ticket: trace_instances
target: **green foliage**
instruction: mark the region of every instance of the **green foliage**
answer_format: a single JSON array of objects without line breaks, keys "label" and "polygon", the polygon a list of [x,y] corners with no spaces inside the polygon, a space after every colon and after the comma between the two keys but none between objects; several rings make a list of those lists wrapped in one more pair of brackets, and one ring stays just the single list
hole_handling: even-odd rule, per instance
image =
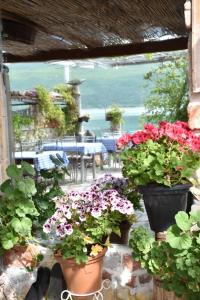
[{"label": "green foliage", "polygon": [[48,123],[53,123],[54,126],[59,129],[59,132],[62,132],[64,128],[65,122],[64,114],[59,106],[53,103],[53,101],[49,93],[44,87],[40,86],[39,85],[36,89],[37,94],[39,99],[39,107],[40,111],[44,118],[44,126],[50,124]]},{"label": "green foliage", "polygon": [[10,165],[7,169],[7,174],[9,178],[1,186],[1,192],[3,193],[0,197],[0,251],[11,249],[14,245],[19,244],[24,244],[27,240],[31,239],[32,227],[32,221],[34,217],[38,216],[38,213],[32,200],[33,195],[36,193],[35,183],[32,177],[35,173],[34,169],[27,162],[22,162],[21,168],[19,168],[15,165]]},{"label": "green foliage", "polygon": [[165,121],[174,122],[177,120],[184,121],[188,121],[187,106],[189,101],[188,94],[187,71],[187,62],[185,56],[180,58],[169,62],[163,63],[160,66],[145,74],[144,79],[148,80],[148,89],[150,89],[150,95],[147,99],[144,104],[147,112],[143,115],[143,120],[146,122],[158,123],[160,121]]},{"label": "green foliage", "polygon": [[60,84],[55,87],[55,91],[59,92],[63,97],[63,98],[65,101],[66,105],[62,110],[64,114],[65,124],[65,128],[63,133],[71,135],[70,134],[78,133],[79,126],[78,121],[79,114],[77,105],[75,100],[73,97],[73,90],[72,88],[65,85]]},{"label": "green foliage", "polygon": [[122,171],[125,178],[129,178],[130,183],[134,186],[145,185],[151,183],[155,183],[162,184],[168,186],[179,184],[188,183],[190,177],[199,166],[199,155],[191,150],[187,149],[180,151],[180,146],[178,143],[168,140],[170,139],[163,138],[162,143],[150,140],[147,141],[138,145],[134,148],[128,148],[122,151],[121,157],[123,162],[123,167]]},{"label": "green foliage", "polygon": [[108,118],[111,123],[112,128],[114,129],[122,123],[123,119],[123,113],[122,109],[118,106],[116,105],[112,105],[108,110],[106,113],[106,118]]},{"label": "green foliage", "polygon": [[15,139],[17,142],[21,142],[23,138],[23,129],[24,129],[30,126],[33,122],[33,118],[26,116],[21,115],[17,113],[13,113],[13,129],[14,131]]},{"label": "green foliage", "polygon": [[85,263],[88,261],[87,248],[85,244],[84,237],[85,236],[80,235],[80,231],[75,229],[73,233],[73,235],[69,236],[68,239],[64,239],[62,243],[63,244],[56,247],[56,248],[60,250],[64,259],[72,258],[75,257],[76,259],[76,263],[78,264]]},{"label": "green foliage", "polygon": [[33,201],[37,210],[39,214],[36,219],[37,223],[37,227],[41,230],[44,223],[46,219],[47,219],[54,213],[55,209],[55,201],[56,197],[64,196],[64,192],[60,186],[60,182],[64,181],[65,175],[69,173],[68,172],[67,168],[64,166],[64,162],[62,158],[58,156],[59,157],[50,156],[51,160],[55,163],[55,168],[50,170],[41,170],[40,173],[40,177],[39,181],[36,182],[36,192],[33,197]]},{"label": "green foliage", "polygon": [[200,211],[190,213],[190,217],[184,212],[179,212],[176,216],[176,225],[172,225],[167,231],[166,241],[159,242],[155,242],[148,230],[142,227],[139,227],[133,230],[131,234],[129,244],[133,251],[133,255],[134,259],[139,260],[144,268],[150,273],[158,277],[162,280],[163,286],[166,289],[175,292],[177,296],[186,295],[188,299],[200,299],[200,220]]}]

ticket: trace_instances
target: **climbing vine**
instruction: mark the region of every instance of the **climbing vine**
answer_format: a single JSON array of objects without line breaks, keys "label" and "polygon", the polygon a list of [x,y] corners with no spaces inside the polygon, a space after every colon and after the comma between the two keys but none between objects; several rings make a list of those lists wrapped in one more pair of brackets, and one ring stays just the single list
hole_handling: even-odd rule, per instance
[{"label": "climbing vine", "polygon": [[80,125],[78,121],[79,115],[78,108],[75,100],[73,96],[73,88],[71,87],[69,87],[63,84],[61,84],[57,86],[53,89],[62,95],[66,105],[63,109],[62,107],[62,111],[64,114],[64,122],[65,124],[64,129],[64,133],[71,135],[70,134],[78,133],[79,129],[79,125]]},{"label": "climbing vine", "polygon": [[30,126],[33,122],[33,118],[29,117],[30,116],[25,116],[21,115],[18,113],[13,113],[13,118],[12,116],[13,124],[13,129],[16,142],[21,142],[24,138],[25,140],[25,134],[24,129],[25,129]]},{"label": "climbing vine", "polygon": [[40,86],[39,85],[36,89],[39,101],[38,100],[39,110],[40,112],[43,117],[43,120],[42,120],[44,127],[48,127],[48,126],[52,127],[57,128],[60,133],[62,133],[64,129],[65,125],[65,118],[61,108],[58,105],[54,104],[52,98],[49,93],[44,87]]}]

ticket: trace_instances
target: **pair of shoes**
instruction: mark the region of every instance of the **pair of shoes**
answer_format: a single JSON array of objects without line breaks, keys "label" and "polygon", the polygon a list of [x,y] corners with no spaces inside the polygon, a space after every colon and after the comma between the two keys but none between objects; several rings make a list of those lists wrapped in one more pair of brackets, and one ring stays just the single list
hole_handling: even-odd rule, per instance
[{"label": "pair of shoes", "polygon": [[36,282],[33,283],[28,293],[25,298],[25,300],[40,300],[44,299],[45,296],[48,288],[49,287],[50,277],[50,270],[46,267],[40,267],[38,270]]},{"label": "pair of shoes", "polygon": [[59,263],[56,263],[53,267],[51,271],[51,274],[49,287],[46,295],[48,300],[56,300],[60,299],[60,296],[63,290],[66,290],[66,286],[62,271]]}]

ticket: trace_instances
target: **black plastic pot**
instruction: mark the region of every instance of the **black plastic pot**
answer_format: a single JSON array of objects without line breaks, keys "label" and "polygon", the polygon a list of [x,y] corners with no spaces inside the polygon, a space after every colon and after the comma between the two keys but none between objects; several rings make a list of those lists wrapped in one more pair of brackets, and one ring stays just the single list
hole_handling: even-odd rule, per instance
[{"label": "black plastic pot", "polygon": [[131,224],[127,221],[123,221],[119,226],[121,234],[121,236],[116,235],[118,234],[112,233],[110,237],[110,242],[112,243],[119,244],[128,245],[129,232],[131,227]]},{"label": "black plastic pot", "polygon": [[186,211],[189,215],[190,210],[191,212],[191,208],[192,206],[194,201],[194,197],[192,193],[189,191],[188,193],[187,206]]},{"label": "black plastic pot", "polygon": [[81,122],[79,123],[84,122],[88,122],[89,121],[89,117],[87,116],[83,116],[78,118],[78,122]]},{"label": "black plastic pot", "polygon": [[150,225],[151,229],[156,233],[166,231],[170,225],[175,224],[175,215],[180,211],[186,211],[187,205],[187,198],[189,189],[191,186],[191,184],[185,184],[183,185],[177,185],[170,188],[165,186],[155,185],[142,186],[138,188],[141,194],[142,194]]},{"label": "black plastic pot", "polygon": [[106,120],[107,121],[112,121],[113,117],[112,116],[108,114],[108,116],[107,114],[105,118]]}]

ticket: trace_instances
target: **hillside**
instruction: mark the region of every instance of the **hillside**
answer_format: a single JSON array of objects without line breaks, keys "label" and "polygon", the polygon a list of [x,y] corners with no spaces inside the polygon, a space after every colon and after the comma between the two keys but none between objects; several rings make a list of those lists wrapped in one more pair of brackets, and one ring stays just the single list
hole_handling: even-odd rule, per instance
[{"label": "hillside", "polygon": [[[116,103],[122,106],[142,106],[145,98],[149,91],[144,86],[145,83],[143,77],[146,72],[154,67],[156,64],[148,64],[146,65],[137,65],[114,68],[98,68],[90,69],[74,67],[71,70],[70,75],[71,79],[77,78],[81,79],[85,79],[85,81],[81,86],[82,108],[103,108],[107,107],[113,103]],[[38,85],[42,85],[51,90],[56,84],[64,82],[64,70],[63,66],[44,63],[36,63],[32,64],[9,64],[11,88],[13,90],[28,90],[33,89]]]}]

